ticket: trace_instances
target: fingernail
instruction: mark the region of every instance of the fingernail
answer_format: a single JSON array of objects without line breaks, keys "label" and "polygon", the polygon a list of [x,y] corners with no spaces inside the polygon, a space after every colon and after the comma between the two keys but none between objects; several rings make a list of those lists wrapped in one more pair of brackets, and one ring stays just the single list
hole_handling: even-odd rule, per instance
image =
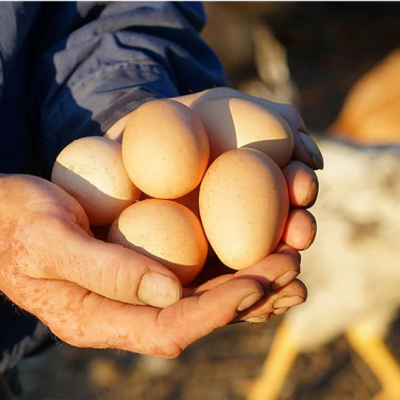
[{"label": "fingernail", "polygon": [[317,182],[313,181],[312,181],[310,185],[309,189],[304,199],[300,202],[300,206],[304,207],[307,206],[311,206],[312,204],[315,200],[317,196],[318,188]]},{"label": "fingernail", "polygon": [[245,319],[245,322],[250,323],[263,323],[268,321],[270,317],[269,315],[267,318],[259,317],[251,317],[247,319]]},{"label": "fingernail", "polygon": [[315,221],[313,221],[312,224],[311,232],[309,240],[306,245],[304,249],[305,250],[309,248],[312,244],[314,241],[316,237],[317,227],[317,225]]},{"label": "fingernail", "polygon": [[273,303],[273,308],[275,309],[292,307],[300,304],[304,302],[306,300],[302,297],[297,295],[292,295],[294,296],[287,296],[279,298]]},{"label": "fingernail", "polygon": [[274,280],[276,281],[272,282],[270,286],[271,290],[276,290],[286,285],[292,281],[299,275],[299,271],[288,271],[276,279]]},{"label": "fingernail", "polygon": [[262,295],[261,296],[259,292],[253,292],[244,298],[237,308],[238,313],[239,312],[245,310],[254,305],[261,299]]},{"label": "fingernail", "polygon": [[151,271],[147,271],[143,276],[140,282],[137,294],[139,299],[145,304],[159,308],[164,308],[173,304],[179,300],[181,296],[181,288],[178,282],[171,278],[165,275]]},{"label": "fingernail", "polygon": [[313,161],[315,169],[323,169],[324,165],[323,157],[318,147],[311,137],[301,131],[298,131],[300,139],[304,146],[307,152],[311,157]]}]

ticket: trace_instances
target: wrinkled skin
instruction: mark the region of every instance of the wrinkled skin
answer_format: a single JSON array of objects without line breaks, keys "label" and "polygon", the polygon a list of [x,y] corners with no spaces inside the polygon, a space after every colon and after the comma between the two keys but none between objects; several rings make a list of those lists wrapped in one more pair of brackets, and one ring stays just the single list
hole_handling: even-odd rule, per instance
[{"label": "wrinkled skin", "polygon": [[[295,109],[288,106],[271,103],[288,122],[296,138],[293,160],[283,170],[288,185],[290,201],[292,206],[281,244],[275,252],[256,264],[242,271],[231,271],[211,259],[195,282],[189,287],[183,288],[173,273],[158,263],[132,251],[96,238],[89,225],[87,217],[80,205],[62,189],[41,178],[25,175],[0,175],[0,217],[1,223],[0,246],[0,290],[15,304],[36,316],[48,326],[54,334],[69,344],[80,347],[111,348],[164,357],[176,357],[188,346],[218,328],[230,323],[239,321],[260,322],[268,320],[270,316],[284,313],[291,307],[304,302],[307,296],[306,286],[296,278],[300,271],[300,251],[306,249],[314,240],[316,229],[315,220],[307,208],[315,202],[319,185],[314,170],[322,167],[322,157],[317,147],[307,139],[304,147],[299,131],[305,132],[304,124]],[[118,140],[128,118],[124,117],[105,134]],[[182,103],[194,100],[185,96]]]}]

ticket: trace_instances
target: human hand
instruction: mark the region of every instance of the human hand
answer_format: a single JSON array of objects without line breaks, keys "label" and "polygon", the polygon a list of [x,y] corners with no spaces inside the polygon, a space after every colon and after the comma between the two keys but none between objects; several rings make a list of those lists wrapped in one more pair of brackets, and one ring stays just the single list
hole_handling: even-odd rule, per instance
[{"label": "human hand", "polygon": [[[289,307],[304,301],[306,297],[306,289],[302,283],[294,278],[299,274],[299,264],[300,256],[298,251],[307,249],[313,242],[316,232],[316,223],[314,217],[307,209],[315,202],[318,191],[318,181],[313,169],[323,168],[323,158],[318,148],[311,138],[307,135],[304,123],[296,109],[289,105],[275,103],[250,96],[229,88],[217,88],[198,93],[172,98],[192,108],[204,101],[221,97],[243,97],[259,102],[276,111],[285,119],[293,132],[294,140],[294,151],[292,160],[283,170],[288,186],[291,208],[283,236],[281,244],[275,253],[263,260],[255,266],[236,273],[220,264],[216,259],[209,261],[191,289],[186,288],[184,293],[188,297],[227,280],[250,275],[254,280],[257,276],[266,294],[261,302],[250,310],[240,314],[236,319],[259,321],[264,321],[272,314],[278,314],[286,311]],[[271,280],[264,278],[267,276],[272,277],[275,263],[277,259],[284,266],[292,265],[283,285],[271,284]],[[130,115],[127,115],[109,130],[105,135],[121,141],[124,127]],[[278,298],[282,299],[281,304],[288,305],[279,309],[274,309],[271,304]],[[214,263],[211,268],[210,263]],[[288,295],[292,295],[289,300]]]},{"label": "human hand", "polygon": [[[318,192],[318,180],[314,170],[323,169],[323,157],[316,144],[308,134],[304,123],[299,113],[293,106],[277,103],[245,94],[231,88],[215,88],[201,92],[172,98],[192,109],[207,100],[224,97],[238,97],[250,99],[276,111],[285,119],[292,131],[294,139],[294,148],[292,160],[282,169],[288,186],[291,208],[282,241],[297,250],[304,250],[310,246],[314,239],[316,232],[316,223],[314,218],[306,209],[312,206],[316,200]],[[123,132],[131,113],[118,120],[104,135],[118,141],[122,141]]]},{"label": "human hand", "polygon": [[[176,357],[185,347],[236,318],[238,312],[242,312],[263,298],[269,290],[267,282],[276,282],[277,286],[285,285],[287,278],[278,278],[286,272],[298,271],[298,262],[294,257],[280,254],[265,260],[251,269],[253,276],[243,272],[216,278],[194,288],[186,288],[183,293],[179,281],[170,271],[154,261],[122,247],[95,239],[91,233],[86,214],[76,201],[56,185],[36,177],[23,175],[1,175],[0,180],[0,216],[2,222],[0,272],[0,289],[11,301],[40,319],[60,338],[70,344],[79,347],[112,348],[166,357]],[[298,291],[305,295],[305,289],[300,285]]]},{"label": "human hand", "polygon": [[[281,244],[275,253],[246,270],[236,272],[224,270],[222,265],[206,268],[191,287],[183,289],[175,276],[160,264],[127,249],[95,239],[90,229],[87,218],[79,204],[59,188],[43,179],[27,176],[3,176],[0,180],[0,197],[3,234],[1,238],[2,258],[0,264],[0,290],[19,306],[38,317],[61,339],[73,345],[83,347],[114,348],[166,357],[177,356],[187,346],[216,329],[233,321],[265,321],[273,314],[279,314],[306,299],[306,287],[296,277],[300,271],[298,250],[306,248],[312,241],[315,234],[313,217],[304,209],[314,203],[317,193],[318,183],[311,167],[294,160],[284,170],[289,189],[291,203],[295,208],[290,215]],[[212,270],[215,277],[207,276]]]},{"label": "human hand", "polygon": [[292,161],[283,170],[289,189],[289,196],[291,207],[285,229],[280,243],[275,252],[254,265],[245,269],[236,272],[225,266],[215,257],[208,261],[199,275],[190,287],[184,289],[184,295],[189,296],[207,290],[231,279],[250,278],[256,280],[262,287],[265,295],[254,306],[242,311],[235,317],[234,322],[242,321],[253,322],[265,322],[273,315],[278,315],[282,314],[292,307],[304,302],[307,297],[307,291],[305,285],[296,278],[300,273],[300,263],[301,257],[299,251],[307,249],[315,239],[316,231],[316,222],[313,216],[306,208],[310,207],[316,200],[318,189],[318,181],[313,169],[298,161]]},{"label": "human hand", "polygon": [[323,169],[323,157],[316,144],[307,133],[305,124],[296,108],[290,105],[277,103],[245,94],[234,89],[221,87],[174,98],[172,99],[180,102],[190,108],[194,108],[204,101],[224,97],[238,97],[257,102],[279,113],[288,124],[292,131],[294,139],[294,149],[292,159],[283,169],[288,188],[291,207],[282,240],[286,244],[296,250],[306,250],[312,243],[316,234],[316,221],[310,212],[305,210],[313,205],[316,200],[318,192],[318,180],[314,170]]}]

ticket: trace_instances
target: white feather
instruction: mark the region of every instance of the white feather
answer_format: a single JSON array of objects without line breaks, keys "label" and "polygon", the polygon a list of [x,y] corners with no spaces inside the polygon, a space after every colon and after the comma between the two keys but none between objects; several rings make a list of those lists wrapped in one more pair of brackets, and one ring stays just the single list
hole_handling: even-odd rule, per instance
[{"label": "white feather", "polygon": [[319,172],[320,191],[317,203],[311,210],[317,221],[317,237],[311,248],[302,253],[302,271],[301,278],[308,288],[309,296],[305,304],[290,310],[286,315],[285,319],[295,335],[302,351],[312,350],[327,343],[346,331],[349,326],[355,323],[361,323],[379,335],[384,335],[391,321],[396,317],[400,302],[400,175],[400,147],[358,147],[337,139],[323,137],[316,140],[324,156],[325,166],[324,170]]}]

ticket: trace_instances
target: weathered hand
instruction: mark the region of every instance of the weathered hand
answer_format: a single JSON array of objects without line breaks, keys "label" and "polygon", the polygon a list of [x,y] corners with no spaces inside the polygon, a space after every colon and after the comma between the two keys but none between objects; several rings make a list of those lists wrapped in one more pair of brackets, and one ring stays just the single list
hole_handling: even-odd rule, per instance
[{"label": "weathered hand", "polygon": [[[266,321],[270,315],[285,312],[288,308],[304,301],[307,295],[305,286],[295,278],[300,271],[298,250],[306,249],[313,241],[315,234],[315,220],[306,209],[314,203],[318,190],[318,181],[313,170],[322,167],[322,158],[317,147],[310,142],[305,148],[296,138],[294,160],[283,169],[288,184],[290,200],[292,206],[281,244],[275,253],[246,270],[235,272],[220,265],[212,265],[212,259],[197,280],[190,288],[182,288],[177,278],[167,269],[158,263],[127,249],[94,238],[83,210],[77,202],[55,185],[33,176],[2,176],[0,180],[0,199],[3,230],[0,240],[2,255],[0,263],[0,290],[14,302],[46,323],[55,334],[72,345],[85,347],[114,348],[167,357],[177,356],[184,348],[212,331],[233,321]],[[276,105],[294,131],[301,132],[302,120],[293,108],[283,105]],[[127,118],[125,116],[106,134],[111,137],[121,133]]]},{"label": "weathered hand", "polygon": [[232,321],[238,312],[251,306],[264,296],[264,289],[257,279],[250,278],[231,279],[180,300],[183,292],[180,283],[170,271],[154,261],[122,247],[95,239],[90,232],[87,218],[80,205],[71,197],[55,185],[37,177],[20,175],[1,175],[0,180],[0,213],[2,228],[0,239],[1,256],[0,265],[0,289],[11,301],[39,318],[62,340],[78,347],[114,348],[166,357],[176,356],[187,346],[215,329]]},{"label": "weathered hand", "polygon": [[[304,250],[312,244],[316,233],[316,223],[314,217],[306,209],[312,206],[316,200],[318,192],[318,180],[314,170],[323,168],[323,158],[320,151],[314,141],[309,137],[304,123],[298,111],[290,105],[277,103],[247,95],[231,88],[214,88],[206,91],[178,97],[172,99],[192,108],[207,100],[222,97],[238,97],[249,98],[277,111],[286,121],[291,128],[294,138],[294,148],[293,159],[283,170],[288,185],[291,209],[283,237],[285,243],[297,250]],[[107,131],[105,135],[116,140],[122,140],[123,131],[130,114],[122,118]]]}]

